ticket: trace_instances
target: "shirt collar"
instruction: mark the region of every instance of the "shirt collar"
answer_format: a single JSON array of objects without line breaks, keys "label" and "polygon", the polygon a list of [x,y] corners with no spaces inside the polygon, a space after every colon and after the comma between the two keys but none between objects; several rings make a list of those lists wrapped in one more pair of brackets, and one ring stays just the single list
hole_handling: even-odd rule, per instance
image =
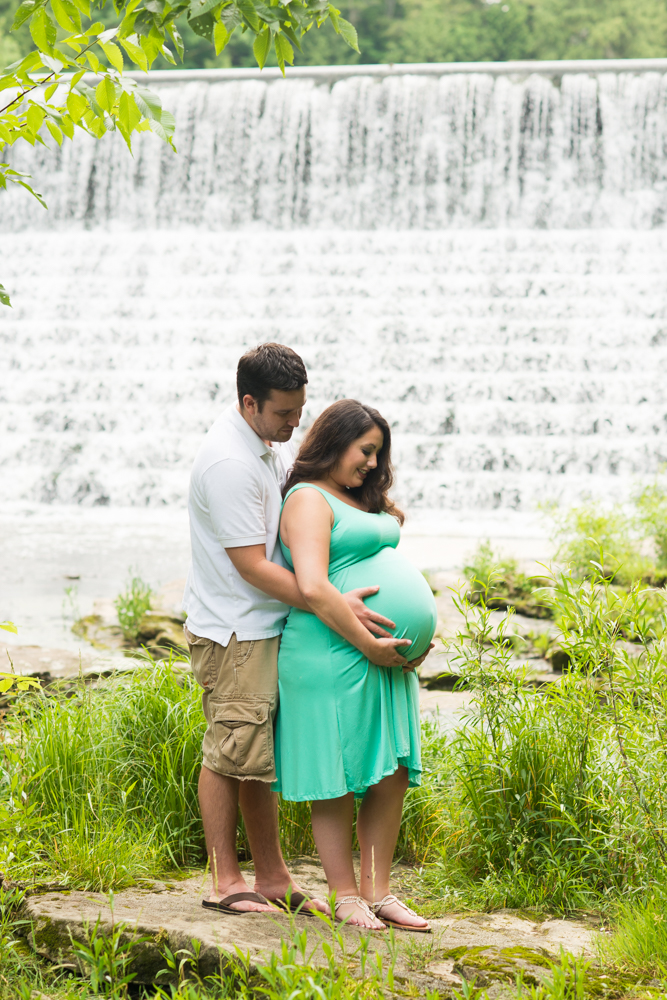
[{"label": "shirt collar", "polygon": [[274,457],[275,453],[274,449],[268,446],[250,426],[241,414],[234,403],[230,408],[230,418],[232,423],[244,439],[253,452],[259,457],[263,457],[267,455]]}]

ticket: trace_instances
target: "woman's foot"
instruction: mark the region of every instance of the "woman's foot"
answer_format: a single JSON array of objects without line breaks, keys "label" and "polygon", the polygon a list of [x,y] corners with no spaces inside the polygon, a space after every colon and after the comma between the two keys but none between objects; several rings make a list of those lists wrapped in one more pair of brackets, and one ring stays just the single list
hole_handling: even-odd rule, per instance
[{"label": "woman's foot", "polygon": [[359,896],[344,896],[335,903],[335,917],[338,922],[345,922],[346,924],[374,930],[386,930],[385,924],[375,916],[366,902]]},{"label": "woman's foot", "polygon": [[380,900],[368,903],[369,907],[387,924],[396,928],[410,930],[429,934],[431,930],[429,923],[422,917],[417,914],[393,894],[388,894]]}]

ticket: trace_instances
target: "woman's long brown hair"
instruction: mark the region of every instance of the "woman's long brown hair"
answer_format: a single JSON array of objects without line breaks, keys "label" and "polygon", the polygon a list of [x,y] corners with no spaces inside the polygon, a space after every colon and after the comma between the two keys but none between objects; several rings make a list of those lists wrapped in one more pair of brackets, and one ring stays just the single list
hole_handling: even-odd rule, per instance
[{"label": "woman's long brown hair", "polygon": [[283,489],[283,497],[295,485],[302,482],[317,482],[325,479],[338,463],[341,457],[351,444],[374,426],[379,428],[383,436],[383,444],[377,455],[377,467],[369,472],[362,486],[349,489],[349,493],[371,513],[385,512],[395,517],[401,526],[405,519],[403,512],[395,505],[388,495],[394,480],[393,469],[391,463],[391,433],[388,423],[376,409],[352,399],[345,399],[333,403],[323,411],[310,428],[300,448],[297,458]]}]

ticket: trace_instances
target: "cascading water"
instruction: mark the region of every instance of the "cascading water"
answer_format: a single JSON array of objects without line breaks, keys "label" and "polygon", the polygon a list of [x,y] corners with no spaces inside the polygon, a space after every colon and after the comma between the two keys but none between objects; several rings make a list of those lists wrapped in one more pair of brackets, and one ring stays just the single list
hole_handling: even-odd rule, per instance
[{"label": "cascading water", "polygon": [[232,396],[234,363],[245,348],[267,338],[289,343],[302,353],[311,373],[308,420],[332,399],[351,394],[380,407],[395,427],[401,500],[415,508],[525,507],[546,496],[621,495],[635,477],[653,476],[667,459],[667,233],[667,76],[657,72],[508,76],[481,73],[376,78],[359,75],[328,86],[315,79],[175,83],[156,87],[178,120],[177,156],[152,136],[142,136],[131,159],[120,139],[78,140],[58,150],[13,149],[13,165],[32,174],[50,206],[48,214],[19,191],[0,194],[0,266],[16,308],[0,312],[2,362],[0,499],[105,505],[183,505],[191,461],[201,435]]}]

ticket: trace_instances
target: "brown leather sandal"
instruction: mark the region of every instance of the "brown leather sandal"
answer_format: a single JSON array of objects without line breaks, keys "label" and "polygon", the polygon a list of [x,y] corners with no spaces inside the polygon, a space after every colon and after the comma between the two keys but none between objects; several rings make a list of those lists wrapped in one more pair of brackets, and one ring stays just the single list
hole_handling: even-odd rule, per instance
[{"label": "brown leather sandal", "polygon": [[202,906],[208,909],[212,909],[222,913],[234,915],[243,915],[259,911],[240,910],[231,906],[232,903],[245,900],[268,905],[268,900],[259,893],[249,891],[232,894],[217,902],[206,899],[202,900]]}]

